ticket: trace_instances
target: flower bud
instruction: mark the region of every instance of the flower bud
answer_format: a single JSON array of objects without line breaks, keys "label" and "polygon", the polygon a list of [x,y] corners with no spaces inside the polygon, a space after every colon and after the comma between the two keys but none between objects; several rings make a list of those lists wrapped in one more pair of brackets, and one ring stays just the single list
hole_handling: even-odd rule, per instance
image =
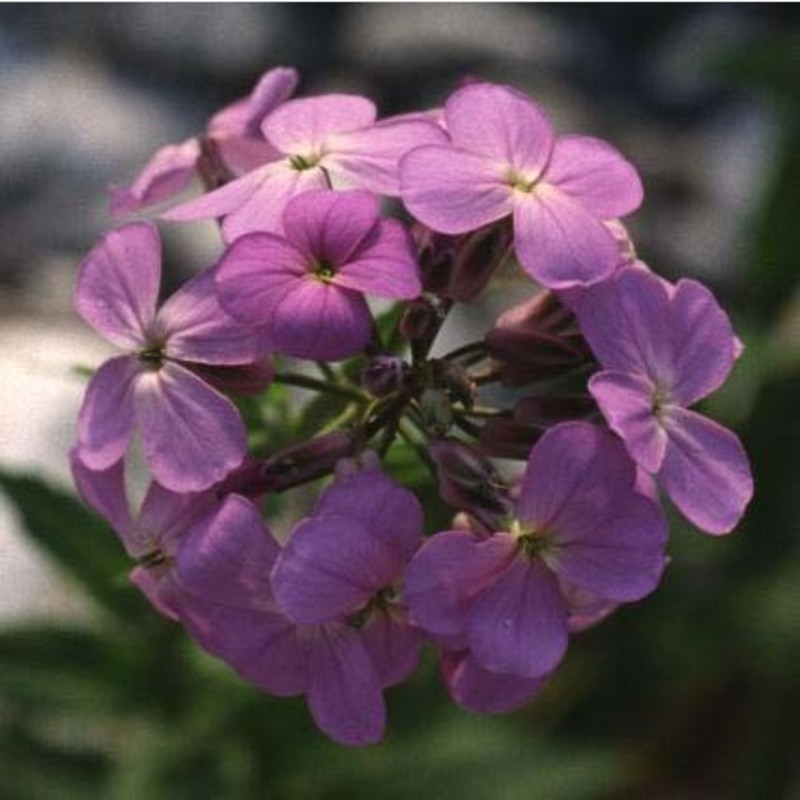
[{"label": "flower bud", "polygon": [[422,394],[418,402],[425,426],[437,435],[444,435],[451,427],[453,420],[453,413],[452,404],[446,392],[439,389],[427,388]]},{"label": "flower bud", "polygon": [[495,271],[507,257],[513,242],[513,230],[509,220],[502,220],[461,237],[456,248],[456,256],[446,294],[453,300],[466,303],[472,300],[483,290]]},{"label": "flower bud", "polygon": [[383,397],[391,394],[404,387],[408,378],[410,369],[408,364],[402,359],[396,356],[386,355],[378,355],[371,359],[367,364],[362,375],[362,382],[365,388],[373,395],[377,397]]}]

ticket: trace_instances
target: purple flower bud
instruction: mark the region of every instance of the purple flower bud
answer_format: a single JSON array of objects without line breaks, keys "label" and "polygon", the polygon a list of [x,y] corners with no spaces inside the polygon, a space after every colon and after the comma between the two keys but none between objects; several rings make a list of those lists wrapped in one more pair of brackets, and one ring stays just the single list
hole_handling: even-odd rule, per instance
[{"label": "purple flower bud", "polygon": [[513,243],[513,229],[506,219],[502,221],[482,228],[459,239],[456,251],[456,257],[447,292],[448,296],[454,300],[465,303],[474,299],[484,288],[497,268],[501,265],[508,255]]},{"label": "purple flower bud", "polygon": [[365,388],[373,395],[377,397],[382,397],[392,394],[405,386],[409,373],[409,365],[399,357],[387,355],[378,355],[371,359],[364,370],[362,377],[362,382]]}]

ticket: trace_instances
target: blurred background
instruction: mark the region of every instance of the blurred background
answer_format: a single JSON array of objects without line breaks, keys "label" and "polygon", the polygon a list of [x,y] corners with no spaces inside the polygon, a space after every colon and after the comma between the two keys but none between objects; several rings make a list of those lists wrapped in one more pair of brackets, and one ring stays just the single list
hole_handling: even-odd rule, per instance
[{"label": "blurred background", "polygon": [[[800,798],[796,713],[800,705],[800,421],[800,300],[797,255],[800,250],[800,29],[793,5],[319,4],[0,5],[0,711],[0,798],[180,799],[185,798],[426,798],[441,792],[459,798],[621,798],[701,800]],[[84,383],[75,366],[96,366],[108,351],[71,311],[71,290],[78,262],[110,224],[105,187],[130,181],[156,148],[200,131],[212,111],[249,91],[261,72],[280,63],[300,69],[303,92],[354,91],[374,97],[384,114],[435,106],[467,75],[514,84],[545,104],[560,129],[609,138],[641,169],[648,197],[630,225],[641,256],[666,277],[693,276],[713,286],[748,347],[724,390],[707,400],[704,410],[740,434],[753,461],[758,493],[742,526],[726,540],[702,536],[675,518],[670,568],[658,593],[577,638],[559,675],[533,705],[505,717],[471,716],[448,703],[432,657],[409,684],[389,691],[390,727],[384,744],[354,752],[328,743],[310,722],[302,700],[270,700],[241,683],[149,610],[126,582],[123,552],[108,529],[79,506],[71,496],[66,459]],[[171,286],[211,261],[215,239],[197,225],[166,230]]]}]

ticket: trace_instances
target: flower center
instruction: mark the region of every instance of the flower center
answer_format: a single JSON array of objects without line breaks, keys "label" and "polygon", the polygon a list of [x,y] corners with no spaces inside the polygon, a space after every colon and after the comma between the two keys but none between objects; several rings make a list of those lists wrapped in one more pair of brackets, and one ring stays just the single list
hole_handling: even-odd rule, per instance
[{"label": "flower center", "polygon": [[165,350],[163,345],[152,345],[138,351],[137,355],[139,359],[152,369],[157,370],[162,366],[166,358]]},{"label": "flower center", "polygon": [[516,537],[518,552],[524,555],[530,560],[541,558],[553,550],[553,544],[550,538],[545,532],[525,524],[518,520],[514,520],[510,527],[510,532]]},{"label": "flower center", "polygon": [[537,181],[537,179],[524,175],[513,170],[511,170],[507,177],[508,184],[515,190],[527,194],[531,194]]},{"label": "flower center", "polygon": [[324,283],[330,283],[336,275],[336,266],[328,262],[323,262],[313,262],[311,269],[313,276]]},{"label": "flower center", "polygon": [[395,586],[389,586],[377,592],[364,607],[348,617],[347,622],[351,627],[358,629],[364,626],[374,613],[388,613],[395,602],[397,598],[397,592]]},{"label": "flower center", "polygon": [[669,391],[662,386],[656,386],[652,395],[652,404],[653,414],[660,423],[671,407],[672,403]]},{"label": "flower center", "polygon": [[290,156],[289,161],[291,167],[298,171],[302,171],[314,168],[320,160],[318,156],[308,155],[302,155],[297,154]]}]

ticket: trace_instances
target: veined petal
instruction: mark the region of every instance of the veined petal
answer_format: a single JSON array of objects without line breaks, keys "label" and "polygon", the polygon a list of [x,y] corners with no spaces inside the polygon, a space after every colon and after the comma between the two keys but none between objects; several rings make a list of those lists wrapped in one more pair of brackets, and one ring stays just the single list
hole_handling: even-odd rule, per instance
[{"label": "veined petal", "polygon": [[93,376],[89,383],[79,414],[77,456],[86,467],[92,470],[106,470],[122,458],[128,446],[134,428],[134,395],[135,385],[140,375],[139,365],[136,358],[129,356],[120,356],[104,363]]},{"label": "veined petal", "polygon": [[395,552],[399,568],[409,560],[422,542],[423,528],[423,511],[420,502],[412,492],[394,481],[378,469],[364,469],[348,475],[337,475],[336,479],[319,498],[314,513],[326,515],[333,514],[348,516],[358,520],[374,536]]},{"label": "veined petal", "polygon": [[507,713],[521,707],[532,700],[549,680],[549,675],[533,679],[492,672],[481,667],[467,650],[462,652],[443,652],[441,662],[442,676],[453,701],[467,710],[479,713],[494,714]]},{"label": "veined petal", "polygon": [[419,266],[413,251],[409,234],[400,221],[388,219],[379,222],[366,237],[350,260],[339,269],[332,280],[336,285],[362,292],[369,295],[394,299],[413,299],[422,292]]},{"label": "veined petal", "polygon": [[262,130],[266,138],[285,155],[317,156],[330,135],[373,125],[377,113],[374,104],[367,99],[356,95],[329,94],[321,96],[296,99],[286,102],[269,115],[262,125]]},{"label": "veined petal", "polygon": [[198,140],[194,137],[181,143],[168,145],[158,150],[152,157],[129,187],[120,187],[114,186],[110,188],[112,216],[124,215],[169,199],[183,191],[189,184],[195,174],[197,162],[200,156],[200,148]]},{"label": "veined petal", "polygon": [[554,573],[541,561],[531,561],[521,556],[514,559],[502,574],[476,597],[469,614],[469,645],[476,662],[484,669],[525,678],[541,678],[553,671],[565,654],[568,641],[567,610]]},{"label": "veined petal", "polygon": [[412,674],[418,665],[423,636],[421,631],[409,623],[405,610],[398,608],[391,608],[386,611],[375,611],[360,630],[363,643],[369,655],[382,687],[389,687],[403,682]]},{"label": "veined petal", "polygon": [[280,237],[264,233],[252,233],[239,238],[224,253],[215,270],[215,285],[218,298],[224,310],[238,321],[255,326],[263,326],[272,322],[274,308],[288,291],[304,280],[307,273],[307,257],[295,247]]},{"label": "veined petal", "polygon": [[365,301],[359,294],[309,276],[289,286],[278,302],[273,305],[267,330],[270,340],[277,350],[293,357],[319,360],[336,361],[355,355],[367,344],[371,335],[371,317]]},{"label": "veined petal", "polygon": [[522,267],[536,280],[547,288],[560,289],[597,283],[612,274],[618,264],[618,247],[607,228],[575,201],[555,187],[541,182],[529,195],[517,191],[514,212],[515,248]]},{"label": "veined petal", "polygon": [[92,250],[81,265],[75,292],[75,306],[81,317],[99,333],[113,343],[126,350],[133,350],[145,344],[145,331],[155,314],[161,275],[161,249],[158,234],[154,227],[145,223],[131,223],[106,234]]},{"label": "veined petal", "polygon": [[198,491],[209,487],[242,462],[246,448],[246,438],[243,424],[233,404],[186,369],[169,361],[157,370],[142,373],[137,380],[135,398],[136,417],[141,428],[145,457],[154,478],[164,486],[177,492]]},{"label": "veined petal", "polygon": [[338,619],[363,607],[381,590],[391,585],[402,566],[386,543],[349,515],[316,514],[301,522],[293,531],[287,544],[278,557],[271,574],[271,583],[276,600],[281,610],[297,623],[312,624]]},{"label": "veined petal", "polygon": [[509,182],[507,166],[489,157],[446,146],[431,145],[414,149],[405,156],[400,165],[401,196],[409,211],[422,222],[438,232],[456,234],[472,231],[512,214],[514,190]]},{"label": "veined petal", "polygon": [[445,107],[446,126],[455,147],[492,158],[522,173],[530,180],[537,178],[546,164],[553,146],[553,132],[548,117],[536,103],[518,91],[506,86],[479,83],[467,86],[455,92],[448,100]]},{"label": "veined petal", "polygon": [[511,536],[497,535],[482,541],[469,531],[447,531],[436,535],[424,543],[406,569],[404,584],[404,597],[413,622],[435,636],[456,636],[466,630],[470,609],[475,596],[498,579],[514,556],[515,544]]},{"label": "veined petal", "polygon": [[609,425],[623,440],[629,452],[636,462],[650,473],[657,473],[662,464],[667,444],[667,434],[658,421],[654,408],[655,386],[646,378],[631,374],[611,371],[603,371],[593,376],[589,383],[589,389]]},{"label": "veined petal", "polygon": [[680,280],[670,301],[673,330],[675,358],[673,396],[680,405],[689,406],[714,391],[725,381],[736,359],[741,352],[729,319],[709,290],[698,282],[690,280]]},{"label": "veined petal", "polygon": [[588,136],[566,135],[557,138],[543,180],[553,185],[579,203],[591,214],[602,220],[615,219],[635,211],[641,204],[643,197],[643,188],[636,169],[609,143]]},{"label": "veined petal", "polygon": [[109,522],[116,533],[125,541],[132,527],[132,520],[126,494],[124,479],[124,461],[120,459],[105,470],[91,470],[79,459],[77,448],[73,448],[69,457],[72,474],[77,490],[85,503]]},{"label": "veined petal", "polygon": [[318,628],[317,634],[309,645],[308,682],[307,698],[312,715],[318,726],[330,737],[341,744],[359,746],[376,742],[382,737],[386,719],[386,711],[378,676],[358,634],[354,629],[337,623],[329,623]]},{"label": "veined petal", "polygon": [[292,199],[288,204],[283,216],[285,238],[309,259],[335,267],[345,264],[376,224],[379,216],[378,199],[374,196],[364,191],[337,192],[320,190],[306,192]]},{"label": "veined petal", "polygon": [[730,532],[739,522],[753,494],[753,481],[747,457],[739,440],[734,433],[711,420],[694,412],[674,407],[664,419],[669,438],[665,459],[658,478],[663,488],[675,504],[688,519],[707,533],[716,535]]},{"label": "veined petal", "polygon": [[432,122],[420,120],[384,121],[372,126],[329,137],[321,165],[330,171],[338,183],[367,190],[385,195],[395,196],[400,193],[398,171],[399,162],[410,150],[424,145],[448,143],[448,137],[440,127]]},{"label": "veined petal", "polygon": [[265,350],[264,340],[250,326],[246,326],[230,317],[220,305],[215,288],[215,270],[206,270],[186,283],[168,299],[159,311],[155,326],[162,331],[166,341],[166,354],[173,359],[207,364],[226,365],[248,364],[258,359]]}]

